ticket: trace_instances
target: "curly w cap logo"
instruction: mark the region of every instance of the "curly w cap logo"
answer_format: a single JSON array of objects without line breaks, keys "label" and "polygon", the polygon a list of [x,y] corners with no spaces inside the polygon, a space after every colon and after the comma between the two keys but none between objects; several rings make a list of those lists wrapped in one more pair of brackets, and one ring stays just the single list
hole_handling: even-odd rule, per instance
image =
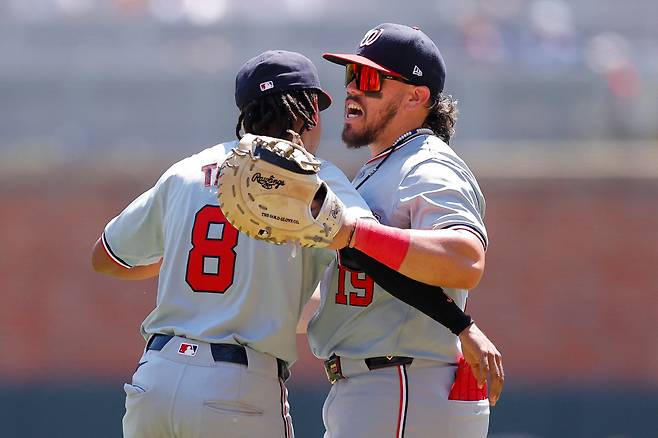
[{"label": "curly w cap logo", "polygon": [[383,32],[383,29],[372,29],[368,31],[360,42],[359,47],[367,46],[373,44],[380,36]]}]

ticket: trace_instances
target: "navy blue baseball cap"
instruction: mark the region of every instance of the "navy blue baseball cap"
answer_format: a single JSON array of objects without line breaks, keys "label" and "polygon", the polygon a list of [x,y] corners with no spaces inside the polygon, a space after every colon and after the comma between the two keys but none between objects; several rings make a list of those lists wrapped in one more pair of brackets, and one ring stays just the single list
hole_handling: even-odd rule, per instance
[{"label": "navy blue baseball cap", "polygon": [[383,23],[368,31],[361,40],[355,54],[324,53],[323,57],[331,62],[343,65],[352,63],[365,65],[376,69],[392,76],[402,77],[412,84],[428,86],[433,97],[443,91],[446,71],[444,61],[438,48],[432,40],[418,28],[404,25],[389,23]]},{"label": "navy blue baseball cap", "polygon": [[236,75],[235,98],[237,106],[241,109],[249,102],[260,97],[273,93],[304,89],[312,89],[318,92],[318,104],[320,112],[331,105],[331,96],[321,88],[317,68],[309,59],[299,53],[281,50],[269,50],[245,62]]}]

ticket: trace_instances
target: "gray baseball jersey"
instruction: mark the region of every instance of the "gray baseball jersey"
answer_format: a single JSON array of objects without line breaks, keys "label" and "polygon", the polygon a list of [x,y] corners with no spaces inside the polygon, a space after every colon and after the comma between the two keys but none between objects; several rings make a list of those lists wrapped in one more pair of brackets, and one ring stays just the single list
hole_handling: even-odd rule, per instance
[{"label": "gray baseball jersey", "polygon": [[[373,158],[364,165],[353,182],[379,221],[383,224],[405,229],[437,229],[452,228],[469,230],[479,237],[485,249],[487,244],[487,235],[483,220],[485,205],[484,198],[473,174],[451,148],[437,137],[430,135],[419,135]],[[321,285],[322,301],[321,307],[309,324],[308,335],[312,350],[317,357],[327,358],[334,354],[346,358],[361,359],[379,356],[405,356],[454,363],[459,351],[459,339],[446,328],[425,315],[388,294],[363,273],[349,271],[335,261],[335,267],[327,271]],[[445,292],[463,309],[466,304],[468,291],[446,288]]]},{"label": "gray baseball jersey", "polygon": [[[289,245],[274,246],[242,235],[226,221],[217,201],[218,170],[236,141],[215,146],[174,164],[151,189],[140,196],[106,226],[102,239],[106,252],[123,267],[149,264],[162,260],[155,308],[142,324],[141,331],[145,338],[153,334],[131,382],[126,384],[126,413],[122,422],[125,438],[174,436],[247,438],[257,436],[293,438],[294,434],[284,381],[286,374],[280,360],[291,363],[296,360],[296,326],[302,307],[316,287],[321,273],[335,256],[334,250],[302,249]],[[364,202],[344,175],[332,164],[323,161],[319,175],[356,215],[372,216]],[[241,344],[243,349],[217,344]]]},{"label": "gray baseball jersey", "polygon": [[[314,290],[324,269],[335,256],[335,251],[320,249],[302,249],[289,245],[275,245],[255,240],[241,234],[227,222],[217,203],[217,181],[218,167],[224,160],[227,153],[238,142],[230,142],[214,146],[174,164],[157,182],[155,186],[140,196],[106,226],[103,236],[103,243],[108,253],[118,263],[125,267],[150,264],[163,259],[160,271],[156,306],[141,325],[141,332],[145,338],[154,333],[182,336],[204,342],[240,344],[292,363],[297,359],[295,342],[296,324],[302,308]],[[355,214],[372,217],[370,211],[341,171],[331,163],[323,162],[319,175]]]},{"label": "gray baseball jersey", "polygon": [[[350,271],[336,262],[332,269],[327,270],[321,284],[322,300],[321,307],[309,324],[308,334],[313,353],[325,359],[335,354],[330,371],[347,378],[336,380],[323,406],[324,438],[346,438],[356,436],[394,436],[398,438],[418,438],[432,436],[447,438],[481,438],[487,436],[489,409],[488,400],[465,401],[449,399],[450,388],[455,378],[459,341],[448,329],[385,292],[364,273]],[[367,162],[356,177],[354,183],[380,222],[403,229],[466,229],[478,236],[486,249],[487,237],[482,219],[485,205],[482,194],[473,175],[463,161],[444,143],[435,136],[422,135],[418,132],[413,137]],[[467,298],[467,290],[444,289],[463,309]],[[385,367],[372,367],[374,358],[379,358],[378,363],[395,360]],[[412,361],[397,362],[396,356],[411,357]]]}]

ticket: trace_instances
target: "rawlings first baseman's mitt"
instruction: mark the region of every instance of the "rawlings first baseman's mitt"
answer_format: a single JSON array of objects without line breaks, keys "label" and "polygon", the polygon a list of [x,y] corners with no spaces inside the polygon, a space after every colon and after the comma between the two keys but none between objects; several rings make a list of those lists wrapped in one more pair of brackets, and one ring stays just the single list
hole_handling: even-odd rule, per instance
[{"label": "rawlings first baseman's mitt", "polygon": [[[246,134],[229,154],[220,169],[218,194],[219,204],[228,221],[239,230],[253,238],[277,244],[296,243],[306,247],[324,247],[329,245],[339,230],[343,220],[344,205],[318,175],[321,165],[320,161],[302,147],[291,142],[270,137]],[[311,207],[314,199],[322,205],[316,216],[312,214]]]}]

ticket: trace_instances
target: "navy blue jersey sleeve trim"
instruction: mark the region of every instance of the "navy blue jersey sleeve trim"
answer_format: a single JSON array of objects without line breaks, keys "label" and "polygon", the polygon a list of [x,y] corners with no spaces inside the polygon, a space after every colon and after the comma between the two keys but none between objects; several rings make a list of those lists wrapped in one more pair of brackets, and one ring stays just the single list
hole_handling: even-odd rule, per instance
[{"label": "navy blue jersey sleeve trim", "polygon": [[460,223],[462,224],[454,224],[444,227],[444,229],[456,229],[454,230],[462,229],[470,232],[475,235],[479,239],[482,244],[485,251],[487,250],[487,242],[486,238],[480,230],[476,227],[472,225],[468,224]]}]

